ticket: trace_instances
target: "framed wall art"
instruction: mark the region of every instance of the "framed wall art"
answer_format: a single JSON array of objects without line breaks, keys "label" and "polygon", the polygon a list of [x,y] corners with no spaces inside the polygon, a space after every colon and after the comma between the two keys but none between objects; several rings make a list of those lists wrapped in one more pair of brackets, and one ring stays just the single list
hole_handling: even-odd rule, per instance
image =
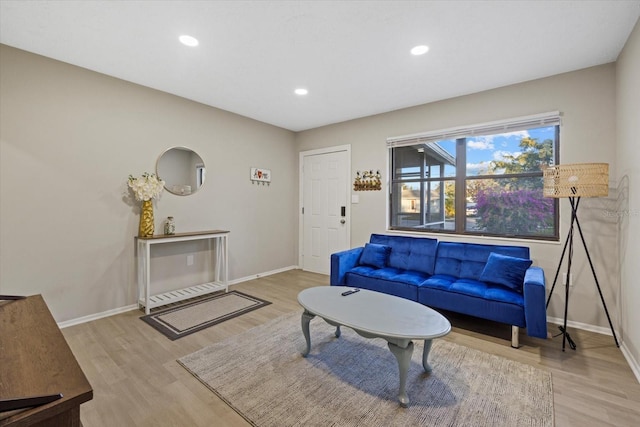
[{"label": "framed wall art", "polygon": [[250,173],[250,177],[251,181],[255,182],[270,183],[271,181],[271,171],[267,169],[259,168],[253,168],[252,166]]}]

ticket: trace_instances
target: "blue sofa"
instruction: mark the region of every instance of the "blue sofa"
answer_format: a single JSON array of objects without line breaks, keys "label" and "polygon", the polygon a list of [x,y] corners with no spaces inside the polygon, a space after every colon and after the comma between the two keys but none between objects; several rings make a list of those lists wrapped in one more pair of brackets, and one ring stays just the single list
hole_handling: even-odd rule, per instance
[{"label": "blue sofa", "polygon": [[369,242],[364,246],[332,254],[330,282],[331,286],[346,286],[367,289],[406,298],[436,309],[442,309],[512,325],[512,346],[518,348],[519,327],[525,328],[529,336],[547,339],[547,333],[544,272],[541,268],[532,266],[528,247],[446,242],[440,242],[436,239],[404,236],[372,234]]}]

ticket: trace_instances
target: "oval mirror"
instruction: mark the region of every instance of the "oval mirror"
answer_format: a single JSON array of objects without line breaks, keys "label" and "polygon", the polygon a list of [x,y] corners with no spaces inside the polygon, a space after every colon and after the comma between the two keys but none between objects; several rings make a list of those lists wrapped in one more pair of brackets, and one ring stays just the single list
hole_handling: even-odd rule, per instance
[{"label": "oval mirror", "polygon": [[172,147],[163,152],[158,159],[156,167],[156,172],[158,176],[165,181],[165,189],[169,192],[176,195],[187,195],[195,193],[203,184],[205,180],[205,166],[201,157],[191,149],[184,147]]}]

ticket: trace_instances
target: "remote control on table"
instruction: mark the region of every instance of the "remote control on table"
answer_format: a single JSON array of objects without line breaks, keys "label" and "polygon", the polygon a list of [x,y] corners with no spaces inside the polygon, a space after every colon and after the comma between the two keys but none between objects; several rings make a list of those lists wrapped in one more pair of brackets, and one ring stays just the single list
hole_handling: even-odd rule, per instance
[{"label": "remote control on table", "polygon": [[341,294],[343,296],[347,296],[354,293],[359,292],[360,289],[351,289],[353,290],[346,291]]}]

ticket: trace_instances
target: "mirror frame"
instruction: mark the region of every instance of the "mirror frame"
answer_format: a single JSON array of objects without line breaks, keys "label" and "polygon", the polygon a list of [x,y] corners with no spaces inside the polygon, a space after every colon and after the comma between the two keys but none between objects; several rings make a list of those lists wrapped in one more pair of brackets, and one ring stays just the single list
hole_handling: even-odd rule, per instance
[{"label": "mirror frame", "polygon": [[[163,151],[158,158],[156,162],[156,175],[165,181],[164,189],[169,193],[180,196],[187,196],[196,193],[204,184],[206,180],[206,166],[202,156],[190,148],[183,146],[172,146]],[[191,156],[195,155],[199,161],[193,162],[188,164],[185,169],[188,175],[191,171],[191,166],[195,164],[195,174],[194,179],[189,182],[193,185],[183,184],[183,191],[176,189],[177,184],[166,179],[166,174],[162,174],[160,170],[163,157],[174,150],[189,152]],[[188,192],[186,187],[190,187]],[[165,172],[167,172],[166,167],[165,168]]]}]

